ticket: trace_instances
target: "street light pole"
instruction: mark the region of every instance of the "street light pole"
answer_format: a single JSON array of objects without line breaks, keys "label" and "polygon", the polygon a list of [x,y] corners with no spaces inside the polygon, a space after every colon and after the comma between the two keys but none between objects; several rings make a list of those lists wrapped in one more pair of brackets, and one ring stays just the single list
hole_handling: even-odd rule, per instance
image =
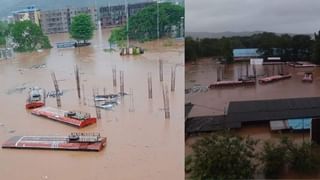
[{"label": "street light pole", "polygon": [[127,48],[129,48],[129,19],[128,15],[129,17],[128,6],[127,0],[125,0],[126,15],[127,23],[126,21],[127,25],[126,27],[127,35]]}]

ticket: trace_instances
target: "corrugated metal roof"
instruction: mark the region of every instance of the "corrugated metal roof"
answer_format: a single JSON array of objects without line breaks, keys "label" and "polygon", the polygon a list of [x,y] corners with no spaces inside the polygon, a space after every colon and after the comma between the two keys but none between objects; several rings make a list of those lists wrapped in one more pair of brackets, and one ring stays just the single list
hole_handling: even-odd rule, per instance
[{"label": "corrugated metal roof", "polygon": [[312,97],[310,98],[299,98],[285,99],[269,100],[247,101],[230,102],[229,105],[227,119],[230,121],[248,122],[253,121],[262,121],[279,120],[301,118],[307,118],[320,117],[320,97]]},{"label": "corrugated metal roof", "polygon": [[198,117],[188,118],[185,124],[185,130],[186,134],[199,133],[209,132],[216,131],[228,128],[240,128],[241,126],[241,122],[228,122],[224,115],[220,115],[222,116],[208,116]]}]

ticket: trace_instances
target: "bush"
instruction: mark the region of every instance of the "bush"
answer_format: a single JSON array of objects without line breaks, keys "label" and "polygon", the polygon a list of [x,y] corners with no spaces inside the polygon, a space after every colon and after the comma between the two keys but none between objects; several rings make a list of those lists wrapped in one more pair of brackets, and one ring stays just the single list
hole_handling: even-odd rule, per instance
[{"label": "bush", "polygon": [[255,156],[254,151],[254,147],[257,142],[249,138],[242,138],[238,136],[233,135],[227,132],[221,133],[215,133],[201,139],[194,144],[193,147],[192,163],[190,164],[191,168],[191,177],[195,179],[252,179],[255,171],[256,165],[252,162]]}]

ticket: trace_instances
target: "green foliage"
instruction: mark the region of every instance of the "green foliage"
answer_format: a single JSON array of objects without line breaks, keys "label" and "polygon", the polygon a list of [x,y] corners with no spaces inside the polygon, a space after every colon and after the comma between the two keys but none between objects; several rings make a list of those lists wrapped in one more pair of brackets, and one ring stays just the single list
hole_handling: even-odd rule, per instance
[{"label": "green foliage", "polygon": [[4,22],[0,21],[0,46],[5,46],[6,44],[6,36],[7,36],[9,32],[8,31],[8,24]]},{"label": "green foliage", "polygon": [[74,17],[73,17],[71,25],[70,32],[71,37],[79,42],[79,41],[83,41],[85,42],[93,37],[94,25],[94,23],[93,23],[90,15],[84,14],[80,14]]},{"label": "green foliage", "polygon": [[319,152],[309,143],[296,144],[291,140],[286,137],[283,137],[280,142],[281,143],[276,144],[268,142],[265,143],[263,151],[261,154],[261,159],[264,165],[264,173],[267,178],[277,178],[286,166],[293,170],[297,172],[304,173],[318,172],[320,165],[319,156],[315,153]]},{"label": "green foliage", "polygon": [[288,151],[286,144],[285,146],[285,141],[289,140],[285,138],[284,137],[278,145],[270,142],[265,142],[262,153],[261,154],[261,161],[263,162],[264,166],[263,170],[266,178],[270,178],[272,179],[277,178],[284,169],[288,159],[287,151]]},{"label": "green foliage", "polygon": [[185,57],[186,61],[194,61],[196,60],[198,55],[199,49],[198,50],[199,46],[198,43],[191,38],[189,37],[188,36],[185,40]]},{"label": "green foliage", "polygon": [[313,59],[319,63],[320,63],[320,38],[318,38],[318,46],[313,46],[314,42],[309,35],[295,35],[291,36],[287,34],[282,35],[278,35],[274,33],[264,32],[265,33],[256,34],[246,37],[224,37],[219,39],[211,38],[206,38],[199,40],[194,40],[191,38],[186,38],[186,60],[192,60],[196,57],[211,57],[213,56],[218,57],[223,56],[229,63],[232,62],[233,57],[232,50],[238,48],[258,48],[258,52],[261,53],[264,58],[272,56],[278,56],[282,58],[282,60],[289,61],[310,60],[312,52],[312,47],[314,47],[314,51],[315,56]]},{"label": "green foliage", "polygon": [[[129,38],[133,40],[144,41],[153,40],[157,38],[157,4],[154,4],[143,9],[133,16],[129,17],[129,26],[128,30],[129,34]],[[162,37],[168,35],[171,31],[171,26],[175,25],[180,29],[181,17],[184,17],[184,7],[170,3],[159,3],[159,36]],[[122,29],[117,29],[116,31],[112,31],[112,35],[109,39],[109,42],[121,42],[126,38],[127,34],[126,29],[126,25],[120,28]]]},{"label": "green foliage", "polygon": [[192,168],[192,156],[190,155],[186,157],[185,160],[185,172],[187,173],[191,172]]},{"label": "green foliage", "polygon": [[109,39],[109,43],[112,44],[116,44],[120,47],[124,47],[126,43],[126,32],[124,28],[116,28],[112,30],[111,35]]},{"label": "green foliage", "polygon": [[231,134],[227,132],[222,133],[215,133],[196,142],[193,147],[194,152],[192,156],[191,173],[192,178],[201,180],[214,179],[252,179],[255,171],[255,165],[253,164],[254,152],[254,147],[257,142],[249,138],[242,138]]},{"label": "green foliage", "polygon": [[320,64],[320,30],[317,35],[317,33],[314,34],[315,38],[314,43],[312,49],[312,61],[315,63]]},{"label": "green foliage", "polygon": [[17,22],[14,24],[10,24],[9,26],[10,36],[12,36],[13,40],[17,45],[18,46],[14,49],[21,52],[29,51],[33,51],[37,49],[46,49],[51,48],[51,46],[48,37],[44,35],[40,27],[34,23],[30,21],[20,21],[22,22]]}]

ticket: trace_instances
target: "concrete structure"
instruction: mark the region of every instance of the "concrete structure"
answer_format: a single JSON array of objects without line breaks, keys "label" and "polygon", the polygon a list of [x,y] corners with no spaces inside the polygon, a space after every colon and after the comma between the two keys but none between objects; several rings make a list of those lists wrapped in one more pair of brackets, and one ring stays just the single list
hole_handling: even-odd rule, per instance
[{"label": "concrete structure", "polygon": [[[126,10],[125,5],[115,5],[117,6],[112,6],[100,7],[99,10],[99,15],[102,27],[109,27],[118,26],[122,25],[126,23]],[[155,4],[155,2],[144,2],[142,3],[128,4],[128,13],[129,17],[136,14],[138,12],[142,9],[153,4]]]},{"label": "concrete structure", "polygon": [[13,48],[0,48],[0,60],[3,60],[10,59],[14,58],[14,53]]},{"label": "concrete structure", "polygon": [[29,20],[38,25],[40,25],[40,10],[34,6],[28,6],[27,8],[13,12],[13,17],[14,21],[22,21]]},{"label": "concrete structure", "polygon": [[71,22],[73,17],[80,14],[87,14],[91,16],[92,17],[92,21],[97,25],[97,12],[95,8],[87,7],[83,8],[71,8],[52,10],[42,11],[41,14],[41,27],[43,31],[47,34],[56,33],[61,33],[68,32],[70,29]]}]

